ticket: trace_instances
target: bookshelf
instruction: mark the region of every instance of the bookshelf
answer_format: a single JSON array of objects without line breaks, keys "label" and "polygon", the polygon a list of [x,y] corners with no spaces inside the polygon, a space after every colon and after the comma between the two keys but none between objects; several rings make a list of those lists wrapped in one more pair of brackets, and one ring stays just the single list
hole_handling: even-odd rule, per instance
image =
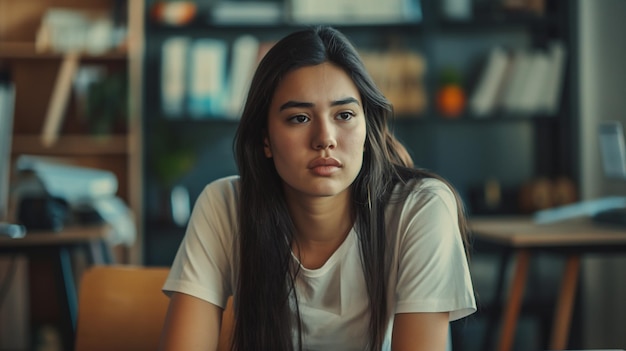
[{"label": "bookshelf", "polygon": [[[12,42],[4,42],[0,48],[0,58],[4,60],[19,60],[31,59],[35,60],[40,59],[62,59],[63,54],[58,52],[44,51],[37,50],[35,42],[19,41]],[[120,49],[118,50],[112,50],[103,54],[91,54],[85,53],[81,55],[81,61],[85,62],[110,61],[126,61],[128,53],[125,49]]]},{"label": "bookshelf", "polygon": [[[129,206],[137,217],[141,218],[141,106],[139,102],[141,94],[140,74],[143,25],[143,0],[101,0],[86,2],[71,0],[16,2],[8,0],[0,0],[0,68],[9,73],[16,88],[16,94],[11,155],[13,160],[25,154],[60,158],[83,166],[100,168],[114,172],[120,183],[118,194]],[[54,37],[54,27],[45,23],[52,23],[51,13],[60,9],[85,14],[94,23],[105,18],[110,19],[110,38],[101,41],[109,44],[105,47],[97,48],[90,47],[97,37],[89,37],[83,46],[68,48],[61,45],[71,43]],[[104,116],[105,108],[85,92],[79,93],[78,78],[86,67],[99,72],[99,77],[91,82],[100,82],[114,76],[121,80],[120,85],[125,88],[107,94],[108,104],[119,104],[122,108],[110,113],[111,122],[101,122],[106,127],[95,127],[96,116]],[[121,262],[141,263],[141,237],[136,247],[122,248],[117,252]],[[94,27],[85,26],[86,33],[95,33]],[[121,105],[126,98],[129,102],[127,106]],[[45,36],[43,28],[50,28]],[[120,33],[114,39],[112,33]]]},{"label": "bookshelf", "polygon": [[[498,46],[511,53],[518,50],[545,52],[552,41],[560,41],[571,53],[576,31],[571,25],[575,7],[568,2],[549,0],[536,2],[526,11],[498,7],[499,1],[476,1],[473,15],[469,18],[450,18],[445,15],[440,1],[424,0],[411,3],[420,5],[421,16],[350,21],[350,18],[329,23],[347,35],[362,52],[390,56],[398,52],[417,54],[423,62],[423,71],[418,78],[423,91],[398,100],[424,99],[426,103],[406,112],[398,112],[392,126],[397,136],[405,143],[417,165],[434,170],[450,180],[460,191],[465,201],[469,202],[487,179],[497,179],[506,191],[513,192],[525,182],[538,177],[565,177],[577,181],[576,162],[570,151],[573,147],[577,113],[569,97],[575,90],[575,78],[571,73],[574,60],[566,60],[556,112],[519,113],[502,110],[495,110],[483,116],[476,115],[467,108],[458,116],[447,118],[437,110],[436,96],[444,70],[451,66],[457,71],[468,99],[476,86],[490,50]],[[297,21],[287,5],[294,5],[294,1],[259,1],[254,4],[268,4],[283,11],[279,16],[273,15],[264,20],[218,19],[211,17],[211,6],[197,2],[197,17],[181,26],[160,23],[153,18],[150,9],[158,1],[146,1],[146,54],[144,64],[144,113],[155,118],[144,119],[145,174],[144,204],[167,204],[159,206],[147,205],[143,224],[148,228],[147,241],[156,240],[149,247],[157,247],[158,240],[179,240],[184,229],[176,226],[168,218],[167,207],[169,186],[160,177],[154,162],[160,155],[158,150],[169,148],[194,157],[193,165],[180,169],[175,181],[188,189],[192,202],[206,183],[218,177],[236,173],[231,146],[237,123],[236,117],[225,113],[209,113],[193,115],[185,111],[185,97],[182,98],[182,112],[174,116],[168,115],[160,105],[163,95],[162,86],[164,58],[163,47],[171,38],[186,38],[188,56],[193,42],[206,38],[222,41],[232,50],[233,42],[245,35],[253,35],[262,45],[310,24]],[[147,263],[168,263],[173,254],[147,248]],[[515,207],[517,203],[509,203],[506,212]],[[383,75],[393,71],[392,66],[383,71]],[[223,70],[230,70],[228,60]],[[235,5],[238,1],[221,1]],[[469,209],[479,211],[479,205]]]},{"label": "bookshelf", "polygon": [[[22,1],[0,0],[0,70],[7,73],[15,88],[11,156],[12,162],[22,155],[35,155],[56,158],[81,166],[106,170],[115,174],[119,183],[117,195],[123,199],[138,219],[142,216],[141,189],[141,103],[141,75],[143,32],[143,0],[97,0],[86,2],[78,0]],[[15,349],[30,349],[45,325],[51,326],[53,331],[59,334],[63,344],[60,348],[71,348],[73,333],[63,327],[64,316],[58,305],[49,301],[58,301],[58,292],[41,285],[42,278],[54,276],[56,267],[48,257],[38,257],[26,263],[20,260],[15,288],[5,302],[19,306],[24,313],[12,314],[10,309],[0,315],[0,321],[4,321],[0,346]],[[39,33],[50,10],[60,8],[77,12],[110,16],[118,29],[125,28],[123,39],[105,49],[90,47],[61,50]],[[99,109],[86,109],[76,85],[78,75],[86,67],[101,70],[103,79],[119,74],[125,92],[118,90],[117,101],[129,100],[128,105],[107,131],[95,130],[91,124]],[[114,251],[118,262],[140,264],[142,260],[141,222],[138,221],[138,240],[132,247],[118,246]],[[81,257],[74,257],[77,261],[76,278],[81,274]],[[51,122],[55,122],[47,132],[45,126]],[[8,269],[4,263],[2,269]]]},{"label": "bookshelf", "polygon": [[12,150],[12,154],[30,154],[49,155],[53,156],[60,155],[72,156],[107,155],[126,155],[128,152],[128,137],[125,135],[114,135],[95,138],[91,136],[86,136],[77,134],[71,135],[63,135],[59,140],[49,147],[44,147],[40,145],[40,135],[16,135],[13,137]]}]

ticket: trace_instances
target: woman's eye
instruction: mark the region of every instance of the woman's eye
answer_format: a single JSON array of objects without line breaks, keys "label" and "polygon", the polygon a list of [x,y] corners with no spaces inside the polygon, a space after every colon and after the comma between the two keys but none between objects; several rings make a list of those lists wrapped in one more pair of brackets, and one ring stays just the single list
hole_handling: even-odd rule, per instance
[{"label": "woman's eye", "polygon": [[340,112],[337,117],[338,119],[347,121],[354,117],[354,114],[350,112]]},{"label": "woman's eye", "polygon": [[309,119],[307,116],[303,115],[297,115],[290,118],[289,119],[290,122],[293,123],[299,124],[300,123],[304,123],[308,121]]}]

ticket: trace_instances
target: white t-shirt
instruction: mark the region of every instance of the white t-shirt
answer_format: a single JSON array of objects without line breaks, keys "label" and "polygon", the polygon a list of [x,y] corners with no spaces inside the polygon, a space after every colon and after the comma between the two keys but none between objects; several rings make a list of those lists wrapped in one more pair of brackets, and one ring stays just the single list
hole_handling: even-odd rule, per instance
[{"label": "white t-shirt", "polygon": [[[449,312],[451,321],[464,317],[477,310],[469,270],[457,222],[457,208],[453,192],[442,182],[435,179],[412,180],[408,185],[398,184],[394,190],[396,195],[407,186],[414,188],[406,200],[391,202],[386,209],[386,225],[391,263],[388,284],[388,326],[384,349],[389,349],[394,314],[416,312]],[[363,350],[368,340],[369,304],[361,263],[357,233],[353,229],[344,241],[321,268],[311,270],[302,267],[296,281],[296,288],[303,328],[304,350],[349,350]],[[176,291],[200,298],[223,308],[236,287],[234,241],[238,226],[237,220],[239,181],[237,175],[217,180],[206,187],[197,200],[185,235],[163,288],[167,294]]]}]

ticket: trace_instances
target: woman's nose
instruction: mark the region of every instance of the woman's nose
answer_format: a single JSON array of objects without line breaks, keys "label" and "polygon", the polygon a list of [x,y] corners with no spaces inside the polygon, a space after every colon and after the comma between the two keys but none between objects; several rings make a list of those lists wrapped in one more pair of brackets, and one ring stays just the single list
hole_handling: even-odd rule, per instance
[{"label": "woman's nose", "polygon": [[333,149],[336,145],[336,139],[333,134],[332,126],[326,122],[319,122],[315,131],[315,135],[312,140],[314,149],[319,150],[328,149],[326,148]]}]

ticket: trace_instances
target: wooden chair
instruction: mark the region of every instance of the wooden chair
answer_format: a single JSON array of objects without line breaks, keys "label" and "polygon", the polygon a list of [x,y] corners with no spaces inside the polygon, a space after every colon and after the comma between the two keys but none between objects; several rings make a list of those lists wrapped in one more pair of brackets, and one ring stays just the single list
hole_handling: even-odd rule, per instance
[{"label": "wooden chair", "polygon": [[94,266],[84,272],[80,285],[78,314],[75,351],[122,350],[157,350],[161,331],[167,310],[169,300],[161,290],[168,273],[169,268],[155,268],[112,265],[110,266]]},{"label": "wooden chair", "polygon": [[[167,267],[147,267],[116,265],[94,266],[86,270],[82,277],[79,296],[79,303],[75,351],[93,351],[106,350],[127,351],[157,350],[167,310],[169,299],[161,290],[169,271]],[[233,320],[232,303],[230,299],[224,313],[218,351],[228,350]]]},{"label": "wooden chair", "polygon": [[[80,288],[78,318],[75,351],[130,351],[157,350],[169,300],[161,290],[170,268],[160,267],[147,267],[116,265],[103,265],[89,267],[82,276]],[[231,297],[223,313],[218,351],[228,351],[232,336],[234,316]],[[448,350],[451,350],[451,341],[449,337]]]}]

